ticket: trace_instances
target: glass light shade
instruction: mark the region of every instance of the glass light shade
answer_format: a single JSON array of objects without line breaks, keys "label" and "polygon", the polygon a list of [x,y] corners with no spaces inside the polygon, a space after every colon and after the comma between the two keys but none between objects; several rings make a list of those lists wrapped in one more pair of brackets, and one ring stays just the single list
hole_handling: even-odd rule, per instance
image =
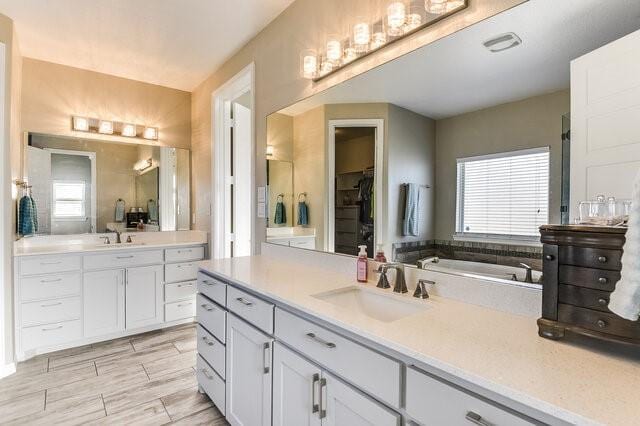
[{"label": "glass light shade", "polygon": [[274,153],[274,149],[273,145],[267,145],[266,148],[266,156],[273,156]]},{"label": "glass light shade", "polygon": [[127,137],[135,137],[137,134],[136,125],[134,124],[123,124],[122,126],[121,135]]},{"label": "glass light shade", "polygon": [[145,139],[154,140],[158,139],[158,129],[154,127],[146,127],[143,132],[143,136]]},{"label": "glass light shade", "polygon": [[345,64],[349,63],[356,59],[358,55],[358,53],[355,47],[347,47],[346,49],[345,47],[343,62]]},{"label": "glass light shade", "polygon": [[406,19],[406,24],[405,31],[408,32],[414,30],[422,25],[424,20],[424,9],[421,4],[416,4],[412,3],[409,8],[409,12]]},{"label": "glass light shade", "polygon": [[447,2],[447,0],[425,0],[425,11],[431,14],[441,14],[446,12]]},{"label": "glass light shade", "polygon": [[405,23],[406,17],[406,8],[404,3],[400,1],[396,1],[389,4],[387,8],[387,14],[388,34],[391,36],[399,36],[403,34],[403,28]]},{"label": "glass light shade", "polygon": [[333,71],[334,66],[333,62],[327,59],[328,58],[323,58],[320,65],[319,73],[323,76],[328,74]]},{"label": "glass light shade", "polygon": [[317,53],[312,50],[307,50],[301,53],[301,74],[303,78],[310,79],[317,77],[318,69],[318,60]]},{"label": "glass light shade", "polygon": [[342,56],[342,43],[339,37],[332,36],[327,39],[326,48],[326,58],[331,61],[337,64]]},{"label": "glass light shade", "polygon": [[354,46],[358,53],[363,53],[367,51],[369,47],[370,37],[370,27],[368,23],[364,22],[359,22],[353,26],[353,42]]},{"label": "glass light shade", "polygon": [[74,116],[72,121],[73,129],[77,131],[82,131],[86,132],[89,131],[89,121],[88,119],[84,117]]},{"label": "glass light shade", "polygon": [[448,0],[446,4],[446,12],[449,12],[462,6],[465,4],[464,0]]},{"label": "glass light shade", "polygon": [[386,21],[383,19],[375,22],[372,26],[372,32],[370,45],[370,49],[373,50],[377,49],[381,47],[387,43],[387,35],[384,22]]},{"label": "glass light shade", "polygon": [[113,121],[101,120],[99,124],[98,132],[102,134],[113,134]]}]

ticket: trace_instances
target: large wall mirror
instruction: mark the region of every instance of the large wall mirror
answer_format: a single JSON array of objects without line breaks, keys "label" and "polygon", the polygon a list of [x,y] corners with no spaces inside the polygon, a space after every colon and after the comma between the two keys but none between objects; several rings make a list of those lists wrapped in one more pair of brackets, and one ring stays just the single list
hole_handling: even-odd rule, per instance
[{"label": "large wall mirror", "polygon": [[[269,115],[267,122],[267,149],[270,202],[278,207],[269,208],[267,242],[356,256],[360,245],[366,246],[370,258],[381,249],[388,260],[426,268],[450,270],[536,285],[541,275],[540,225],[551,223],[565,223],[569,220],[570,92],[570,61],[619,37],[632,30],[598,21],[586,25],[579,13],[567,13],[576,19],[561,21],[563,14],[543,2],[530,1]],[[275,162],[287,162],[286,180]],[[624,14],[624,7],[610,11],[615,14]],[[281,210],[285,210],[286,220],[281,220]],[[571,43],[563,42],[570,33]],[[482,43],[496,38],[497,43]]]},{"label": "large wall mirror", "polygon": [[93,139],[81,139],[33,133],[28,133],[24,148],[24,170],[29,186],[28,190],[36,205],[38,234],[49,235],[136,231],[170,231],[190,229],[190,150],[139,144],[125,144]]}]

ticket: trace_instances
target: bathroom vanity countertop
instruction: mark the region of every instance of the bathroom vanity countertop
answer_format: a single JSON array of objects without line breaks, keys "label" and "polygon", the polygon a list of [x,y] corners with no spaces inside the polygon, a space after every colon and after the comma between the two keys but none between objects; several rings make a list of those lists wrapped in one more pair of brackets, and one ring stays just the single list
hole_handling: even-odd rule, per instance
[{"label": "bathroom vanity countertop", "polygon": [[[131,235],[134,242],[115,244],[115,233],[94,234],[45,236],[27,237],[14,242],[14,256],[18,257],[22,256],[98,252],[121,250],[141,250],[159,248],[201,245],[207,243],[207,234],[199,231],[167,231],[163,232],[143,232],[139,233],[129,232],[122,234],[122,240],[126,241],[127,236]],[[104,244],[99,238],[104,235],[110,236],[111,244]]]},{"label": "bathroom vanity countertop", "polygon": [[[359,284],[352,277],[344,274],[267,256],[252,256],[239,258],[203,261],[200,265],[202,270],[238,285],[288,307],[350,332],[472,384],[567,422],[578,424],[637,424],[640,413],[640,385],[640,352],[631,350],[625,353],[613,352],[589,343],[573,343],[547,340],[539,337],[535,318],[520,316],[436,296],[424,301],[430,309],[392,322],[382,322],[337,306],[317,298],[312,295]],[[412,287],[405,296],[411,298]],[[375,287],[375,283],[370,282],[367,286]]]}]

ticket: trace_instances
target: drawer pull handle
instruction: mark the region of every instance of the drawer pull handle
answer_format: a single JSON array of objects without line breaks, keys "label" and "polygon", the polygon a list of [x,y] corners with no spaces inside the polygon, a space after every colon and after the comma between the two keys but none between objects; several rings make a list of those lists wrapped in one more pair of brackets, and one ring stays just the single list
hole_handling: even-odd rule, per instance
[{"label": "drawer pull handle", "polygon": [[208,370],[205,368],[203,368],[200,370],[207,379],[212,380],[213,380],[213,376],[209,374]]},{"label": "drawer pull handle", "polygon": [[599,319],[596,323],[596,325],[600,328],[605,328],[607,325],[606,321]]},{"label": "drawer pull handle", "polygon": [[606,277],[602,277],[598,279],[599,284],[600,284],[604,285],[608,283],[608,279]]},{"label": "drawer pull handle", "polygon": [[271,365],[270,356],[270,344],[271,343],[267,342],[263,344],[263,373],[267,375],[270,371],[270,363]]},{"label": "drawer pull handle", "polygon": [[117,256],[116,259],[129,259],[135,257],[132,255],[128,255],[130,256]]},{"label": "drawer pull handle", "polygon": [[598,304],[602,306],[607,306],[608,304],[608,300],[604,298],[599,298],[598,300]]},{"label": "drawer pull handle", "polygon": [[312,413],[317,413],[319,410],[319,403],[316,403],[316,385],[319,384],[320,377],[317,373],[312,376],[312,385],[311,383],[312,391]]},{"label": "drawer pull handle", "polygon": [[179,304],[178,303],[177,307],[183,307],[192,305],[192,302],[187,303]]},{"label": "drawer pull handle", "polygon": [[59,326],[48,328],[42,328],[41,330],[44,332],[48,331],[52,331],[57,330],[63,328],[63,325],[57,325]]},{"label": "drawer pull handle", "polygon": [[254,303],[247,300],[242,297],[237,297],[236,300],[246,306],[253,306],[254,304]]},{"label": "drawer pull handle", "polygon": [[185,253],[190,253],[193,251],[190,249],[188,250],[178,250],[177,252],[178,254]]},{"label": "drawer pull handle", "polygon": [[215,285],[215,282],[207,280],[203,280],[202,283],[208,286],[212,286]]},{"label": "drawer pull handle", "polygon": [[39,282],[43,283],[51,283],[58,282],[62,281],[62,278],[57,278],[59,279],[50,279],[48,280],[44,279]]},{"label": "drawer pull handle", "polygon": [[320,388],[319,386],[320,391],[319,408],[319,418],[322,419],[326,417],[326,405],[324,402],[324,398],[327,394],[322,390],[327,388],[326,387],[326,379],[322,378],[319,383],[320,383]]},{"label": "drawer pull handle", "polygon": [[182,284],[178,284],[177,286],[178,288],[185,287],[191,287],[194,285],[191,283],[186,283]]},{"label": "drawer pull handle", "polygon": [[57,306],[62,304],[62,302],[56,302],[58,303],[42,304],[39,306],[43,307],[50,307]]},{"label": "drawer pull handle", "polygon": [[466,413],[465,419],[474,424],[481,426],[494,426],[493,424],[485,420],[478,414],[474,412],[470,411]]},{"label": "drawer pull handle", "polygon": [[48,262],[43,262],[39,263],[43,266],[50,265],[57,265],[63,263],[60,261],[52,261]]},{"label": "drawer pull handle", "polygon": [[213,346],[214,344],[214,342],[210,340],[209,340],[207,336],[204,336],[201,338],[203,342],[204,342],[209,346]]},{"label": "drawer pull handle", "polygon": [[553,255],[546,255],[545,258],[545,260],[549,261],[553,261],[555,259]]},{"label": "drawer pull handle", "polygon": [[214,310],[212,306],[207,304],[201,304],[201,307],[205,309],[206,311],[210,311],[209,312]]},{"label": "drawer pull handle", "polygon": [[603,256],[599,256],[597,260],[598,260],[598,262],[602,263],[606,263],[608,261],[607,257]]},{"label": "drawer pull handle", "polygon": [[314,334],[314,333],[310,332],[306,334],[307,337],[316,342],[330,349],[336,348],[336,346],[334,343],[330,342],[318,337]]}]

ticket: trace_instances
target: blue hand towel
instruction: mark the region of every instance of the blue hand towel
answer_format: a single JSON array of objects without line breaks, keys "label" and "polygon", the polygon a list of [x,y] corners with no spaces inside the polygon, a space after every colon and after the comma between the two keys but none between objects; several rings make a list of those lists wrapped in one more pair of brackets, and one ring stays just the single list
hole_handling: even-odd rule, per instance
[{"label": "blue hand towel", "polygon": [[410,183],[405,185],[405,204],[403,221],[402,226],[402,236],[418,236],[419,234],[418,226],[419,222],[419,186],[416,184]]},{"label": "blue hand towel", "polygon": [[303,201],[299,201],[298,204],[298,219],[297,224],[303,226],[305,226],[309,224],[309,215],[307,203]]},{"label": "blue hand towel", "polygon": [[35,203],[33,199],[29,196],[23,196],[20,200],[19,204],[18,227],[18,233],[24,236],[33,234],[38,230],[36,225],[37,221],[34,217],[36,213],[35,208]]},{"label": "blue hand towel", "polygon": [[287,220],[286,214],[286,210],[283,202],[279,200],[276,204],[275,211],[274,224],[283,225],[281,224],[286,224]]}]

